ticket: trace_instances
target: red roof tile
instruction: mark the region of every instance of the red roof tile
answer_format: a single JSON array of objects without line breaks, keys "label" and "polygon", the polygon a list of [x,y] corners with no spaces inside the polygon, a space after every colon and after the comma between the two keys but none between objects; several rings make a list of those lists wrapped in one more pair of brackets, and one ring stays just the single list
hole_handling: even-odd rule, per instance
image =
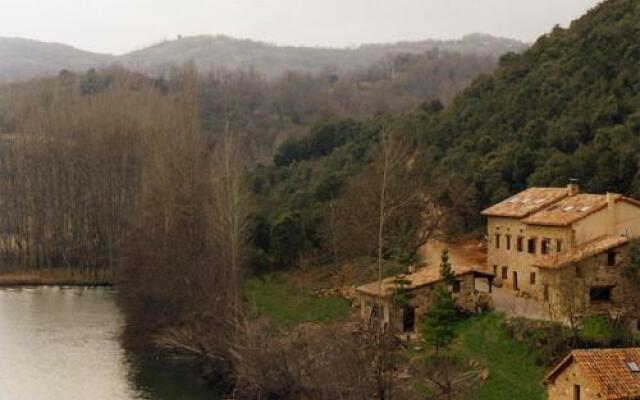
[{"label": "red roof tile", "polygon": [[633,372],[629,363],[634,363],[640,367],[640,348],[628,348],[626,349],[607,349],[575,350],[556,367],[549,374],[545,379],[545,384],[552,383],[565,368],[573,362],[577,363],[581,372],[597,392],[600,399],[605,400],[640,400],[640,372]]}]

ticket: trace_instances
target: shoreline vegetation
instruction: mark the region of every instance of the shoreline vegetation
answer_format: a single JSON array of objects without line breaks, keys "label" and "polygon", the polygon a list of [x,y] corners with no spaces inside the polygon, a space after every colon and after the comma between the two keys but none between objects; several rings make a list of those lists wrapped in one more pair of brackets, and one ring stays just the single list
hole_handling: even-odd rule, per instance
[{"label": "shoreline vegetation", "polygon": [[87,271],[70,268],[46,268],[47,269],[12,270],[0,271],[0,288],[27,286],[95,286],[111,287],[115,285],[115,278],[113,270],[89,270]]}]

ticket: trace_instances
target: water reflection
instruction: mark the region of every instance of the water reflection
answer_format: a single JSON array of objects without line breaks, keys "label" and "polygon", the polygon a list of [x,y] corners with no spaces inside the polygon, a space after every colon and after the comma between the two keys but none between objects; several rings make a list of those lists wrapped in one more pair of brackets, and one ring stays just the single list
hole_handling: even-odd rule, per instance
[{"label": "water reflection", "polygon": [[217,398],[185,365],[147,357],[133,356],[126,353],[118,341],[124,321],[115,303],[115,292],[105,288],[76,288],[43,287],[37,288],[0,289],[0,400],[135,400],[139,399],[160,400],[196,400]]},{"label": "water reflection", "polygon": [[182,399],[195,400],[203,400],[220,399],[194,372],[193,368],[184,362],[177,360],[170,360],[151,357],[131,356],[129,360],[130,370],[130,381],[141,399],[156,400],[178,400]]}]

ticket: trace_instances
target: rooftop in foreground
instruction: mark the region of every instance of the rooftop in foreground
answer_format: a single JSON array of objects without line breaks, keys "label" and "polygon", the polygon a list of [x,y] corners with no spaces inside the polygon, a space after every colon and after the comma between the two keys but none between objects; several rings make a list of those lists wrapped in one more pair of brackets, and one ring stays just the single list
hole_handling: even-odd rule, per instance
[{"label": "rooftop in foreground", "polygon": [[629,348],[625,349],[605,349],[575,350],[548,374],[544,381],[545,385],[553,382],[571,363],[575,362],[584,376],[602,400],[629,400],[640,399],[640,352],[640,348]]}]

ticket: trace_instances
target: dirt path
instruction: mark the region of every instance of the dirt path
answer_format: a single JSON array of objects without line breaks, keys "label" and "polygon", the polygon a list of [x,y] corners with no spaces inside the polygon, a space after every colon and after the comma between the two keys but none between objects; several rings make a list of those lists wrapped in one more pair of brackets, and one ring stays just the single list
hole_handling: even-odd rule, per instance
[{"label": "dirt path", "polygon": [[486,263],[486,254],[482,249],[482,245],[481,241],[477,240],[454,243],[448,243],[440,240],[432,239],[425,245],[419,249],[418,253],[419,257],[429,265],[439,265],[441,254],[444,249],[448,249],[451,264],[457,265],[474,266],[472,265],[484,266]]}]

